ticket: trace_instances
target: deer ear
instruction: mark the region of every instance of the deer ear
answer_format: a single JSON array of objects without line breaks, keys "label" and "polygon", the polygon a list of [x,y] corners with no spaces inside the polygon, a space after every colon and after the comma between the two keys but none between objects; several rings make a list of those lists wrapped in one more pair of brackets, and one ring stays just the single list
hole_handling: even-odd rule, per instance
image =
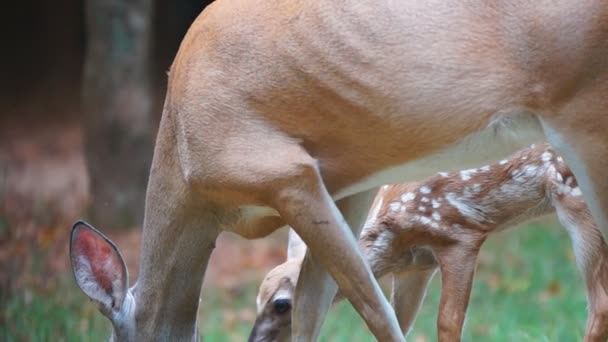
[{"label": "deer ear", "polygon": [[107,316],[111,318],[111,313],[120,310],[124,301],[127,292],[128,280],[127,270],[124,261],[117,248],[108,238],[84,221],[77,221],[72,228],[70,243],[70,256],[74,275],[79,288],[91,299],[98,303],[101,311]]}]

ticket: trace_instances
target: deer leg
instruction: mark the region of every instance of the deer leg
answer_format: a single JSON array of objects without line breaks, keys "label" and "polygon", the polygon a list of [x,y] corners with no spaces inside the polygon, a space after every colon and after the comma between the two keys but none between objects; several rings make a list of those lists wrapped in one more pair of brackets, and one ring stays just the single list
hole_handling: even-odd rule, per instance
[{"label": "deer leg", "polygon": [[[344,294],[366,322],[372,333],[381,341],[402,341],[403,337],[399,330],[396,316],[384,296],[361,252],[357,242],[344,218],[325,187],[315,166],[301,173],[301,176],[289,181],[284,189],[280,190],[276,206],[277,210],[286,221],[299,235],[309,248],[298,282],[292,323],[294,332],[293,340],[312,341],[317,339],[322,321],[336,292],[335,286],[325,277],[322,267],[329,272]],[[364,216],[369,208],[360,208],[359,214]],[[309,300],[316,303],[314,307],[307,304]],[[345,205],[351,201],[345,198]],[[298,308],[300,304],[308,307]]]},{"label": "deer leg", "polygon": [[418,312],[425,297],[429,283],[433,276],[436,270],[431,268],[431,270],[415,271],[409,271],[393,274],[391,301],[395,310],[401,329],[404,335],[408,334],[414,322]]},{"label": "deer leg", "polygon": [[[311,341],[317,338],[325,315],[328,310],[337,291],[336,283],[323,267],[313,251],[309,249],[303,263],[298,281],[292,321],[293,336],[295,340]],[[352,230],[357,237],[372,201],[377,191],[374,189],[369,191],[351,196],[337,202],[337,206]],[[375,283],[374,287],[366,290],[371,292],[363,295],[374,295],[374,291],[381,291]],[[340,239],[349,239],[354,236],[350,233]],[[382,292],[375,292],[379,295],[383,297]],[[385,306],[378,310],[386,310]],[[318,317],[315,321],[310,317]],[[365,268],[369,269],[366,263]],[[390,329],[396,328],[396,325]]]},{"label": "deer leg", "polygon": [[144,336],[162,339],[170,336],[175,340],[197,340],[196,320],[203,277],[218,234],[219,223],[216,218],[218,212],[198,194],[194,193],[180,172],[176,160],[169,158],[159,161],[158,152],[164,148],[162,142],[157,147],[157,151],[152,165],[147,193],[143,233],[141,261],[135,294],[136,300],[135,320],[138,325],[136,330]]},{"label": "deer leg", "polygon": [[588,288],[589,310],[584,342],[603,342],[608,340],[608,296],[606,292],[606,280],[608,276],[605,266],[600,272],[603,274],[599,275],[603,280],[596,283],[587,283]]},{"label": "deer leg", "polygon": [[576,97],[560,109],[560,114],[546,117],[541,120],[544,130],[549,142],[558,150],[572,170],[577,180],[587,204],[605,240],[608,240],[608,178],[605,173],[608,168],[608,96],[608,77],[604,75],[603,80],[599,78],[591,85],[577,93]]},{"label": "deer leg", "polygon": [[603,342],[608,340],[608,262],[608,246],[601,237],[601,233],[596,228],[591,225],[573,227],[567,227],[572,238],[573,245],[579,268],[582,272],[587,289],[588,307],[588,316],[584,342]]},{"label": "deer leg", "polygon": [[468,246],[456,245],[437,251],[436,256],[438,260],[441,274],[442,288],[438,318],[437,322],[438,334],[438,340],[446,342],[460,341],[462,330],[470,296],[476,263],[478,250]]},{"label": "deer leg", "polygon": [[565,199],[554,203],[559,221],[569,233],[577,265],[582,274],[587,288],[588,308],[588,315],[585,336],[585,342],[608,341],[608,295],[606,291],[608,287],[608,247],[585,207],[581,205],[579,200],[571,201],[566,196]]}]

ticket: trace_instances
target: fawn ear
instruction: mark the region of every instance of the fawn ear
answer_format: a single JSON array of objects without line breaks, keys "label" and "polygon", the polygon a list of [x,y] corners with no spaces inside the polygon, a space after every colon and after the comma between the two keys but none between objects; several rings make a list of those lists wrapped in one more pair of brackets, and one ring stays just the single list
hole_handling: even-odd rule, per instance
[{"label": "fawn ear", "polygon": [[110,318],[112,311],[120,311],[127,292],[128,278],[126,266],[116,246],[108,238],[84,221],[77,221],[72,228],[70,243],[70,255],[74,276],[79,287],[88,297],[98,303],[101,311]]}]

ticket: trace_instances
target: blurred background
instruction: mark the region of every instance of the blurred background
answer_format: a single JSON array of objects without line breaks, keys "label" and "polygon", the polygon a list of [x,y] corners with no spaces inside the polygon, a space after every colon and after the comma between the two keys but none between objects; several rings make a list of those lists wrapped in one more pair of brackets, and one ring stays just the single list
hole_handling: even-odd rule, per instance
[{"label": "blurred background", "polygon": [[[77,288],[69,270],[68,241],[71,223],[83,217],[106,233],[117,243],[129,265],[131,283],[136,279],[145,188],[166,84],[166,72],[189,25],[210,1],[190,0],[23,0],[5,8],[1,13],[0,96],[0,341],[91,341],[106,340],[110,325]],[[586,314],[585,292],[575,267],[567,234],[551,219],[492,237],[483,249],[464,336],[466,341],[582,341]],[[286,232],[280,231],[263,240],[245,241],[234,235],[223,234],[217,244],[204,286],[200,323],[206,341],[244,341],[255,316],[255,293],[262,276],[285,257]],[[332,310],[324,326],[322,341],[372,341],[370,334],[348,303],[342,303]],[[412,341],[436,341],[435,323],[438,301],[439,279],[434,279],[432,288],[412,333]]]}]

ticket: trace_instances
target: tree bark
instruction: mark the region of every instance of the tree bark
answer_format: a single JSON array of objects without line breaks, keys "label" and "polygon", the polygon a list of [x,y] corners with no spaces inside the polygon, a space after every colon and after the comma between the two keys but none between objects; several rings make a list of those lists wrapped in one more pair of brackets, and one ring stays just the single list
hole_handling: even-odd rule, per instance
[{"label": "tree bark", "polygon": [[153,136],[155,128],[151,113],[153,103],[149,74],[153,0],[87,0],[85,5],[87,45],[83,79],[83,100],[85,135],[85,146],[93,200],[91,215],[96,225],[104,228],[123,227],[142,223],[145,192],[153,149]]}]

